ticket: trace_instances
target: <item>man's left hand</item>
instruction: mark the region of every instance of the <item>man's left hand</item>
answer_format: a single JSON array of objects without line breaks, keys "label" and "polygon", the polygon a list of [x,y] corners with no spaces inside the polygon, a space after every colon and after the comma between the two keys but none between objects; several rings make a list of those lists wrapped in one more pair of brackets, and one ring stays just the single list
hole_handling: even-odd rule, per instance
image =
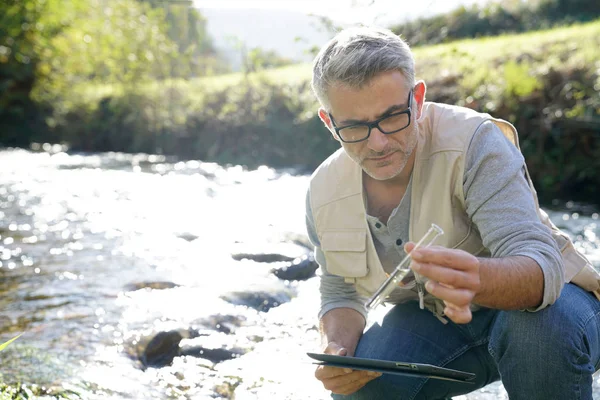
[{"label": "man's left hand", "polygon": [[[445,304],[444,314],[456,323],[467,323],[471,321],[472,317],[470,306],[474,298],[478,293],[481,287],[480,276],[480,263],[476,257],[462,250],[450,249],[438,246],[430,246],[416,249],[411,255],[412,260],[411,267],[414,271],[430,279],[425,286],[428,292],[434,296],[443,300]],[[406,243],[405,250],[409,253],[414,247],[414,242]]]}]

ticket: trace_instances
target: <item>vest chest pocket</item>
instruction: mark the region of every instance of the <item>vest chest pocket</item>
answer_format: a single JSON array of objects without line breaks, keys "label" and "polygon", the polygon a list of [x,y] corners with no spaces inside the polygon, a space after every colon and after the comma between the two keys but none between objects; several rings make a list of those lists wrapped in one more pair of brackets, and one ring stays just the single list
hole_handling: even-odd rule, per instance
[{"label": "vest chest pocket", "polygon": [[366,247],[367,233],[364,229],[356,231],[327,231],[323,233],[320,239],[321,243],[321,248],[325,256],[326,262],[326,268],[329,273],[347,278],[356,278],[366,276],[368,272],[367,263]]}]

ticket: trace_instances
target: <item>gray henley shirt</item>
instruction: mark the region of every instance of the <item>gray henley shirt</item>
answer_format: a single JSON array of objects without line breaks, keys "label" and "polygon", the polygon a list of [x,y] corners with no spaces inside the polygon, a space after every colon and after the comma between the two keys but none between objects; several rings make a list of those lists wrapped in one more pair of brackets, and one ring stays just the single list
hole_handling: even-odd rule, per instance
[{"label": "gray henley shirt", "polygon": [[[559,297],[563,284],[563,272],[560,252],[547,227],[539,221],[531,194],[524,173],[524,158],[517,148],[509,142],[493,122],[489,121],[482,124],[473,137],[467,152],[463,182],[466,211],[480,232],[484,245],[490,252],[492,257],[525,256],[535,260],[542,270],[544,278],[544,294],[542,304],[528,311],[537,311],[553,303]],[[319,319],[327,312],[335,308],[345,307],[354,309],[367,318],[367,312],[364,304],[367,299],[358,294],[353,284],[346,283],[342,277],[328,273],[324,255],[320,247],[310,203],[310,187],[306,197],[306,221],[308,237],[315,248],[315,257],[320,267],[320,280],[321,306]],[[367,215],[368,223],[380,261],[386,272],[392,272],[405,255],[403,245],[408,241],[411,182],[405,194],[385,224],[376,217]],[[395,304],[419,299],[414,285],[394,290],[387,301]],[[437,315],[441,317],[444,306],[442,301],[426,293],[425,305]]]}]

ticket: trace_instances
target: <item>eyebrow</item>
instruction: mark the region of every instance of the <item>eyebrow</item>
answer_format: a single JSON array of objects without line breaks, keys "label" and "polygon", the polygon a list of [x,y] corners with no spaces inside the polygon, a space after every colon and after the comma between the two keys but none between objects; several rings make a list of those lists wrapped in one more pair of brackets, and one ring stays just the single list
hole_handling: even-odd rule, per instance
[{"label": "eyebrow", "polygon": [[[397,111],[402,111],[407,109],[408,105],[403,104],[401,105],[392,105],[386,110],[382,113],[378,115],[375,119],[379,119],[389,115]],[[361,124],[368,123],[368,120],[347,119],[342,121],[338,121],[337,124],[341,126],[345,126],[357,124]]]}]

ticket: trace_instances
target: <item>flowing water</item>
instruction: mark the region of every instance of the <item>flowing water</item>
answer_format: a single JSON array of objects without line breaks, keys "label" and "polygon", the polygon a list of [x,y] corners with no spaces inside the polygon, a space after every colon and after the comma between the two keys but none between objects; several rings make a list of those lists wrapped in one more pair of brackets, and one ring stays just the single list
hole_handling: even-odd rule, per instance
[{"label": "flowing water", "polygon": [[[160,156],[111,153],[80,155],[66,154],[56,147],[44,151],[0,150],[0,343],[23,331],[20,338],[0,354],[0,380],[73,390],[85,399],[206,399],[215,398],[256,399],[325,399],[329,396],[312,377],[314,368],[304,353],[320,349],[315,316],[318,308],[318,278],[303,281],[281,281],[270,272],[274,265],[232,258],[232,253],[282,250],[291,253],[303,251],[291,239],[304,237],[304,197],[309,177],[263,167],[249,172],[242,168],[195,161],[176,162]],[[240,322],[233,333],[212,330],[191,341],[200,339],[203,346],[241,349],[242,356],[218,363],[194,356],[179,356],[163,368],[144,368],[138,359],[140,346],[158,332],[197,329],[211,316],[232,316]],[[595,207],[569,203],[552,205],[548,210],[554,222],[566,230],[600,268],[600,221]],[[264,312],[226,301],[222,295],[249,290],[289,294],[292,300]],[[463,398],[474,399],[507,398],[499,383]]]}]

